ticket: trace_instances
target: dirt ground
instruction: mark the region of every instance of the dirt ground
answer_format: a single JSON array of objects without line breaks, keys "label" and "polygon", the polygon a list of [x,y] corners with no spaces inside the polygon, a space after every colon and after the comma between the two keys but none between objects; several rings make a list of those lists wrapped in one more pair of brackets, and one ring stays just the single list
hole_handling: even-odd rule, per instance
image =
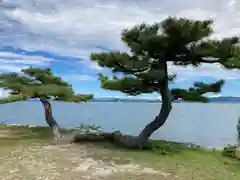
[{"label": "dirt ground", "polygon": [[172,175],[161,170],[154,169],[145,165],[139,164],[126,157],[120,157],[113,152],[117,151],[108,149],[103,145],[83,144],[66,144],[68,143],[53,145],[48,141],[28,140],[24,140],[18,135],[7,129],[0,129],[0,144],[1,148],[0,157],[0,179],[3,180],[75,180],[82,180],[86,179],[91,180],[117,180],[115,179],[124,180],[130,180],[128,179],[137,180],[156,180],[169,179]]},{"label": "dirt ground", "polygon": [[19,145],[10,151],[5,148],[5,154],[0,156],[0,180],[28,180],[32,179],[41,180],[81,180],[85,179],[94,180],[103,179],[107,180],[124,179],[142,180],[146,179],[151,180],[156,180],[167,179],[172,175],[159,170],[155,170],[149,167],[145,167],[138,164],[131,163],[131,161],[127,159],[122,159],[118,157],[109,157],[109,153],[108,150],[101,149],[94,147],[89,147],[89,145],[51,145],[33,144],[28,147]]},{"label": "dirt ground", "polygon": [[104,143],[67,144],[68,132],[62,142],[58,142],[53,146],[51,138],[53,134],[45,128],[7,128],[4,126],[0,126],[0,180],[85,180],[83,179],[93,180],[170,180],[240,180],[240,162],[235,160],[223,157],[221,153],[217,151],[207,151],[199,149],[188,149],[180,147],[170,143],[162,143],[161,146],[149,151],[144,151],[124,149]]}]

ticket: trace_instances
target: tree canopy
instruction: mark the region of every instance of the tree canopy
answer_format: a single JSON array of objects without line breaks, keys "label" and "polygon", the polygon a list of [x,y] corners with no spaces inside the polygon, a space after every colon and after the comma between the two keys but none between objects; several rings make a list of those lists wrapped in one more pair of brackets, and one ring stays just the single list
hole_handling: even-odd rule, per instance
[{"label": "tree canopy", "polygon": [[[143,80],[135,78],[126,77],[122,78],[115,77],[111,79],[110,79],[106,76],[100,74],[101,87],[105,89],[112,90],[117,90],[127,94],[135,96],[140,94],[143,93],[150,93],[155,91],[158,92],[159,90],[157,86],[156,88],[147,86],[145,85]],[[204,95],[207,93],[217,93],[221,92],[221,89],[224,84],[225,80],[220,80],[216,82],[211,84],[208,84],[200,82],[195,82],[191,88],[185,89],[175,88],[171,89],[172,99],[172,101],[177,100],[175,99],[181,98],[185,100],[186,101],[208,102],[208,98]]]},{"label": "tree canopy", "polygon": [[[189,65],[197,67],[203,63],[213,64],[217,63],[221,64],[223,68],[231,69],[236,68],[240,68],[240,56],[239,38],[237,37],[224,38],[220,40],[212,39],[210,38],[213,32],[212,26],[214,21],[210,20],[205,20],[203,21],[169,17],[161,22],[150,25],[143,23],[122,31],[121,38],[124,44],[128,46],[130,50],[129,53],[117,51],[110,52],[96,53],[91,53],[91,59],[96,62],[101,66],[111,69],[113,73],[120,72],[124,73],[125,77],[121,78],[114,76],[112,79],[100,74],[101,86],[106,89],[117,90],[132,95],[138,95],[142,93],[160,92],[163,86],[164,79],[171,82],[175,79],[176,75],[169,75],[167,69],[167,63],[171,63],[177,66],[187,66]],[[191,101],[201,101],[205,102],[208,100],[203,95],[209,92],[220,92],[225,81],[221,80],[212,84],[207,84],[200,82],[196,82],[190,89],[172,89],[173,99],[178,96],[182,96],[184,100]]]},{"label": "tree canopy", "polygon": [[73,102],[86,101],[92,98],[94,96],[90,94],[75,94],[70,84],[62,80],[60,77],[54,76],[50,68],[43,69],[37,68],[30,68],[26,69],[22,69],[21,73],[17,73],[11,72],[13,73],[0,74],[0,87],[10,91],[10,95],[8,97],[0,99],[0,103],[8,103],[16,101],[25,100],[33,98],[51,99],[56,100]]}]

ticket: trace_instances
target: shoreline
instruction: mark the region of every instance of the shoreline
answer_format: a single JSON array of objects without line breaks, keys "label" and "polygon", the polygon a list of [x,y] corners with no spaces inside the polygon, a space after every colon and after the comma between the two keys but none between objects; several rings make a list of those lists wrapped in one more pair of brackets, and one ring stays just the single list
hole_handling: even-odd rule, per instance
[{"label": "shoreline", "polygon": [[[80,143],[76,144],[58,144],[42,143],[41,138],[43,134],[48,139],[52,134],[51,129],[47,126],[12,124],[0,124],[0,131],[5,135],[13,135],[13,139],[6,137],[0,138],[1,142],[2,150],[0,154],[1,166],[2,170],[0,175],[0,179],[8,177],[11,179],[36,179],[36,177],[55,178],[62,177],[66,179],[70,177],[75,179],[85,179],[86,175],[92,179],[102,179],[106,178],[110,180],[119,179],[132,179],[139,180],[147,179],[151,180],[164,179],[174,179],[179,180],[184,179],[189,180],[195,177],[198,179],[209,179],[209,177],[214,177],[214,179],[224,179],[235,180],[240,178],[240,171],[236,171],[236,160],[229,158],[226,162],[226,158],[221,155],[219,151],[207,151],[199,149],[186,148],[176,143],[175,144],[167,141],[160,141],[156,146],[148,150],[134,150],[124,149],[103,144],[95,145],[93,141],[91,144]],[[23,165],[28,168],[22,168]],[[37,174],[31,172],[39,172]],[[27,141],[21,141],[22,139]]]},{"label": "shoreline", "polygon": [[[153,142],[156,141],[154,142],[161,141],[167,143],[169,143],[181,145],[187,148],[194,149],[212,150],[214,149],[215,150],[221,150],[225,147],[220,148],[216,148],[208,147],[201,146],[190,142],[184,142],[170,141],[162,139],[149,139],[153,141]],[[0,124],[0,125],[5,126],[7,127],[5,128],[48,128],[50,127],[46,125],[46,126],[30,124],[25,124],[27,125],[21,124],[7,124],[4,123]],[[77,128],[62,128],[60,129],[67,130],[74,130],[76,129],[77,131]]]}]

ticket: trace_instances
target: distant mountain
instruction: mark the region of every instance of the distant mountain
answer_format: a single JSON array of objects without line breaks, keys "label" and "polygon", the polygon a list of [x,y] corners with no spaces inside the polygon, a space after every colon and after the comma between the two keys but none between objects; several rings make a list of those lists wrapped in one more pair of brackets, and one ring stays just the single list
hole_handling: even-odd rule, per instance
[{"label": "distant mountain", "polygon": [[[157,103],[161,102],[161,101],[157,99],[137,98],[127,98],[109,97],[101,97],[97,98],[93,98],[90,102],[142,102],[153,103]],[[213,97],[209,98],[209,102],[215,103],[214,102],[218,103],[225,102],[233,102],[240,103],[240,97],[232,97],[223,96],[219,97]],[[179,99],[179,100],[174,101],[177,103],[185,102],[183,100]]]},{"label": "distant mountain", "polygon": [[240,104],[240,97],[234,97],[228,96],[230,97],[224,96],[220,96],[222,97],[215,97],[209,98],[209,101],[212,102],[239,102]]},{"label": "distant mountain", "polygon": [[92,102],[143,102],[154,103],[161,102],[160,100],[156,99],[152,99],[148,98],[150,99],[144,98],[145,99],[141,98],[126,98],[110,97],[96,97],[91,100],[89,101]]},{"label": "distant mountain", "polygon": [[[139,102],[152,103],[157,103],[161,102],[161,101],[157,99],[145,98],[131,98],[123,97],[125,98],[113,97],[96,97],[89,101],[90,102],[137,102],[135,103]],[[222,96],[220,97],[213,97],[209,98],[209,102],[216,103],[228,102],[235,103],[240,103],[240,97]],[[177,100],[173,102],[178,103],[185,102],[181,99]],[[38,101],[38,99],[32,99],[28,101]]]}]

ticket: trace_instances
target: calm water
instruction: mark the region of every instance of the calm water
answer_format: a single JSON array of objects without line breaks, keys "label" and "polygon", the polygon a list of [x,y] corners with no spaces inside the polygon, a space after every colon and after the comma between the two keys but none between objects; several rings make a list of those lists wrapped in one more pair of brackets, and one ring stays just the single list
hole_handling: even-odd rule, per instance
[{"label": "calm water", "polygon": [[[240,104],[222,104],[178,103],[173,105],[173,110],[166,124],[161,129],[154,133],[152,137],[175,141],[192,142],[203,146],[212,147],[221,147],[228,144],[232,144],[236,142],[236,129],[237,117],[240,116]],[[147,103],[79,103],[70,103],[52,102],[53,112],[56,119],[62,127],[72,127],[80,125],[81,123],[92,124],[98,124],[104,127],[106,131],[120,130],[126,133],[137,135],[144,126],[146,124],[155,117],[159,110],[161,104]],[[22,124],[28,124],[45,125],[43,106],[38,102],[18,102],[16,103],[0,105],[0,121],[7,121],[7,123]]]}]

